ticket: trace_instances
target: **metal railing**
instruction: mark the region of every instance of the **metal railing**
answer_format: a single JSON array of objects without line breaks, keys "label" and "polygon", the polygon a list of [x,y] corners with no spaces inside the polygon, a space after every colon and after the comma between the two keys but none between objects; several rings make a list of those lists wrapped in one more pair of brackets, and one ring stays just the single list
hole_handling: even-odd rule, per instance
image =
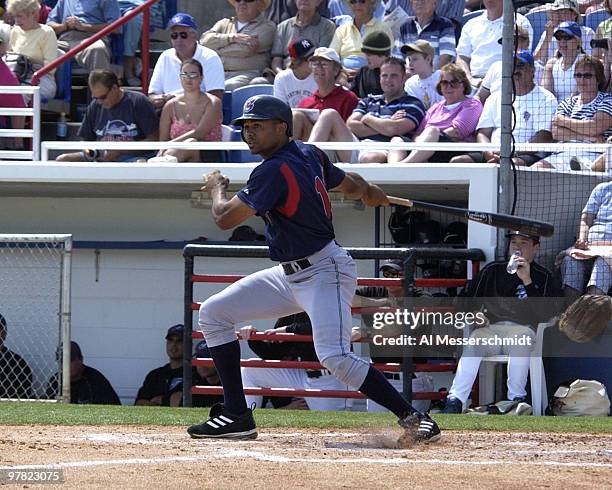
[{"label": "metal railing", "polygon": [[[473,271],[478,271],[478,264],[473,263],[485,260],[484,252],[479,249],[417,248],[413,247],[401,248],[352,248],[346,247],[346,251],[356,260],[400,259],[404,261],[404,287],[407,296],[411,296],[414,291],[415,283],[414,272],[417,258],[437,257],[435,258],[472,261]],[[193,286],[196,278],[194,274],[196,257],[241,258],[269,258],[268,246],[213,245],[188,245],[183,249],[184,263],[184,339],[192,339],[194,307]],[[192,403],[192,342],[186,340],[183,344],[183,406],[190,407]],[[401,368],[403,375],[403,395],[407,400],[412,401],[412,375],[415,368],[410,354],[404,356]]]},{"label": "metal railing", "polygon": [[18,86],[0,86],[0,93],[7,94],[32,95],[32,107],[20,108],[0,107],[0,116],[20,116],[31,117],[31,129],[0,129],[0,137],[19,137],[30,138],[32,150],[0,150],[0,159],[31,160],[40,160],[41,134],[41,113],[40,88],[36,86],[29,86],[22,85]]}]

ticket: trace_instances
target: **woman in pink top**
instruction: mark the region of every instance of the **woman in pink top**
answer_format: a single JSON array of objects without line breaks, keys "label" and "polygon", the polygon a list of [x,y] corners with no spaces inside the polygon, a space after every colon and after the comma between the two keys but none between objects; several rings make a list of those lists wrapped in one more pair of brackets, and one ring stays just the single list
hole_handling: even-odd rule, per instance
[{"label": "woman in pink top", "polygon": [[[206,141],[221,141],[222,103],[220,99],[208,93],[204,93],[200,89],[203,76],[203,69],[201,63],[193,58],[182,62],[180,76],[184,94],[170,100],[163,108],[160,121],[160,141],[183,141],[187,142]],[[169,148],[165,150],[160,150],[157,156],[175,156],[179,162],[194,162],[201,161],[199,150],[186,150]]]},{"label": "woman in pink top", "polygon": [[[475,141],[475,130],[483,108],[482,104],[478,98],[469,96],[472,90],[471,85],[465,71],[453,62],[442,67],[440,79],[436,89],[445,99],[430,107],[421,123],[417,129],[414,141],[418,143],[431,142],[440,142]],[[413,150],[407,155],[407,151],[399,150],[393,150],[389,152],[388,163],[422,163],[430,160],[438,162],[447,162],[457,152],[447,151],[437,151]],[[392,138],[392,142],[406,141],[400,137]],[[403,117],[398,111],[393,117]]]}]

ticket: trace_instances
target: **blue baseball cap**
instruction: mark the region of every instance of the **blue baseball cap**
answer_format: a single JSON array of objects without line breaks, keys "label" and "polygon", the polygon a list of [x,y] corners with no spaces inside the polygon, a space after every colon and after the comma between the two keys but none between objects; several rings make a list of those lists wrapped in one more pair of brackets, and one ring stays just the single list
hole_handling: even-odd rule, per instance
[{"label": "blue baseball cap", "polygon": [[516,60],[520,61],[524,63],[532,65],[532,66],[535,65],[535,61],[533,56],[530,51],[526,50],[520,50],[516,52],[515,56]]},{"label": "blue baseball cap", "polygon": [[582,32],[580,26],[576,22],[572,21],[564,21],[555,29],[554,34],[558,32],[562,32],[573,37],[582,38]]},{"label": "blue baseball cap", "polygon": [[192,29],[197,30],[197,24],[193,16],[189,14],[185,13],[177,13],[168,21],[167,29],[177,26],[192,28]]}]

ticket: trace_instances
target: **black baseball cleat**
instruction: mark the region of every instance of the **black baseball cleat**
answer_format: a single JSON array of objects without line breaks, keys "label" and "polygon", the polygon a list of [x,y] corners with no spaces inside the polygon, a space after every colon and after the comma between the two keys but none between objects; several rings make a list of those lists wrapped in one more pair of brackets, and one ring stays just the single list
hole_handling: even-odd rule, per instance
[{"label": "black baseball cleat", "polygon": [[256,425],[253,417],[251,408],[241,415],[232,414],[226,410],[222,403],[218,403],[211,407],[208,420],[198,425],[193,425],[187,429],[188,434],[193,438],[220,438],[240,440],[243,439],[256,439],[258,434],[256,429]]},{"label": "black baseball cleat", "polygon": [[405,437],[412,439],[413,442],[422,442],[426,443],[435,442],[441,438],[441,432],[437,424],[428,414],[416,412],[398,420],[398,424],[405,429]]}]

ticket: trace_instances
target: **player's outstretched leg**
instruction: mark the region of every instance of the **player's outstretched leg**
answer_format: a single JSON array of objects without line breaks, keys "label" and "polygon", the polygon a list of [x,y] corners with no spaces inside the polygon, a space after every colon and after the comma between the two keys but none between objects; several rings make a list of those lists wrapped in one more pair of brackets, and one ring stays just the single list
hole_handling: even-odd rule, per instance
[{"label": "player's outstretched leg", "polygon": [[380,371],[370,366],[366,377],[363,383],[358,390],[377,403],[383,406],[398,416],[398,423],[405,431],[398,442],[402,447],[408,446],[414,442],[423,442],[427,443],[434,442],[440,439],[441,435],[440,429],[435,421],[427,414],[416,411],[389,382]]}]

